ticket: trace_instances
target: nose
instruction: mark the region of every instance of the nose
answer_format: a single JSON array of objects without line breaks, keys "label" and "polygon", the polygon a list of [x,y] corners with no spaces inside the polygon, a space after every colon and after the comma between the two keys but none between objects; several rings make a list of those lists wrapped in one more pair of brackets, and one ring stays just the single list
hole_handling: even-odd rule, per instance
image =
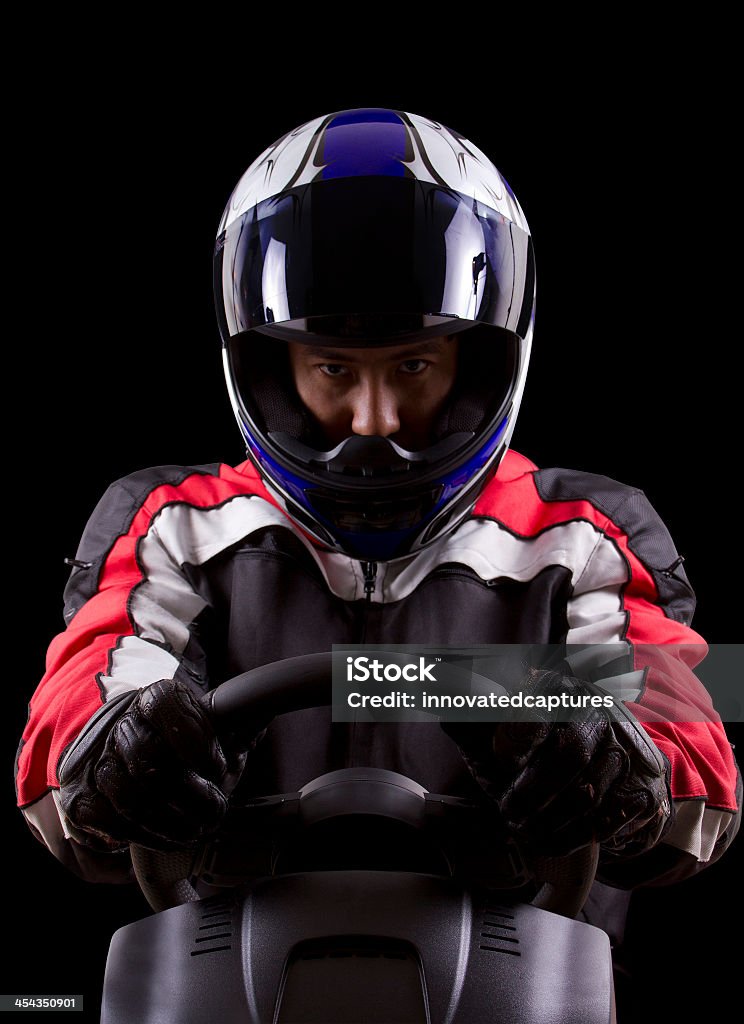
[{"label": "nose", "polygon": [[357,435],[386,437],[395,434],[400,428],[399,404],[394,389],[384,381],[374,380],[362,380],[352,399],[352,432]]}]

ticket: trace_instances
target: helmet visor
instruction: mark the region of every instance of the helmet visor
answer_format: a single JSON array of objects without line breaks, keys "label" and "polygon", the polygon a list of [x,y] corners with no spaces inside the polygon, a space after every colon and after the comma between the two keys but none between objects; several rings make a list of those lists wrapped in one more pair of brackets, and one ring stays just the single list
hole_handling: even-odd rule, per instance
[{"label": "helmet visor", "polygon": [[443,335],[460,320],[490,324],[526,337],[534,296],[534,262],[529,234],[484,204],[440,185],[412,179],[371,176],[312,182],[260,202],[231,223],[216,241],[214,268],[214,288],[219,328],[225,345],[238,334],[262,328],[280,336],[317,343],[320,337],[348,344],[396,344],[429,328]]}]

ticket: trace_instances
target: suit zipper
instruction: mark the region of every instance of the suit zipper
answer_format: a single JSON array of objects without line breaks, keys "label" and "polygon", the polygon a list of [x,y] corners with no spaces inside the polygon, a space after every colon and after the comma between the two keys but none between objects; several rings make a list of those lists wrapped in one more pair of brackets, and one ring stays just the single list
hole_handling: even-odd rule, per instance
[{"label": "suit zipper", "polygon": [[364,589],[366,597],[371,600],[371,594],[375,592],[378,566],[377,562],[361,562],[364,578]]},{"label": "suit zipper", "polygon": [[[363,571],[365,600],[362,616],[362,620],[358,644],[363,645],[366,641],[369,609],[371,605],[371,598],[376,588],[378,563],[370,561],[361,561],[360,564]],[[351,723],[348,751],[346,761],[346,767],[356,767],[355,747],[357,736],[357,722],[355,718]]]},{"label": "suit zipper", "polygon": [[370,561],[362,561],[360,564],[362,569],[364,580],[365,603],[362,621],[362,626],[360,640],[360,644],[364,644],[366,640],[368,613],[371,604],[372,594],[375,592],[377,579],[378,563]]}]

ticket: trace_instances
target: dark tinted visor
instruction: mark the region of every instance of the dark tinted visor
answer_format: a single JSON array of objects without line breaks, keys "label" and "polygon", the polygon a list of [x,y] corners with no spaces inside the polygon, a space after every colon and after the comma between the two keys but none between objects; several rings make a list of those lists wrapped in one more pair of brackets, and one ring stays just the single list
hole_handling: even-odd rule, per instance
[{"label": "dark tinted visor", "polygon": [[261,202],[227,227],[216,241],[213,284],[222,341],[249,330],[292,321],[292,329],[309,331],[358,343],[370,344],[370,322],[379,324],[373,331],[383,344],[390,329],[397,339],[444,322],[438,318],[478,321],[507,329],[524,338],[529,324],[534,293],[534,262],[529,234],[476,200],[439,185],[411,179],[369,176],[313,182]]}]

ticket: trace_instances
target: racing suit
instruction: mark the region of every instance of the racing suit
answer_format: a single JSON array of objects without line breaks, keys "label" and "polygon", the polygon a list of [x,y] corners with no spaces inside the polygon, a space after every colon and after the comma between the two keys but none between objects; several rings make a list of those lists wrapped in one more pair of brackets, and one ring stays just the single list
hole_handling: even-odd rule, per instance
[{"label": "racing suit", "polygon": [[[691,668],[708,650],[690,624],[696,602],[670,535],[642,492],[605,477],[563,469],[539,469],[522,455],[510,450],[468,517],[454,532],[415,554],[387,563],[365,563],[319,548],[286,515],[266,489],[252,464],[149,468],[114,482],[104,495],[86,526],[65,592],[65,629],[49,645],[46,673],[33,696],[16,761],[17,800],[33,832],[64,864],[90,880],[123,880],[126,857],[85,849],[67,835],[57,801],[59,761],[93,714],[115,697],[160,679],[184,676],[207,690],[238,673],[283,658],[327,650],[337,643],[477,644],[530,643],[669,645],[670,654],[595,681],[620,694],[670,763],[674,823],[654,849],[632,859],[601,859],[598,878],[621,889],[681,879],[718,859],[736,834],[740,818],[741,780],[722,725]],[[291,792],[327,771],[366,764],[402,772],[432,792],[468,797],[477,786],[456,745],[436,723],[333,723],[329,707],[279,715],[249,755],[240,785],[243,796]],[[689,722],[666,720],[669,694],[696,710]]]}]

